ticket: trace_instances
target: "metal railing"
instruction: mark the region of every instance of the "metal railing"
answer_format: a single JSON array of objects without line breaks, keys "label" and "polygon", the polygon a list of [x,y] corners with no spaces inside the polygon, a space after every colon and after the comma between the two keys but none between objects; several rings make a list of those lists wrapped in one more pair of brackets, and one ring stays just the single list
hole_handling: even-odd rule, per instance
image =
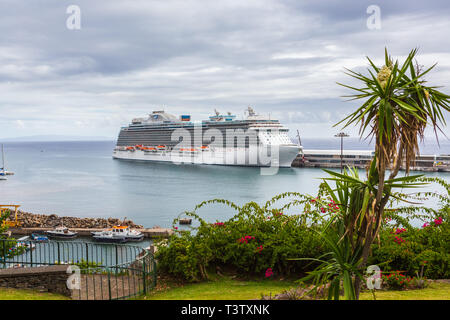
[{"label": "metal railing", "polygon": [[151,252],[141,247],[125,244],[101,244],[72,241],[55,241],[41,242],[28,240],[24,241],[11,239],[0,239],[0,268],[19,268],[55,265],[70,265],[78,278],[71,289],[73,299],[90,300],[101,300],[124,299],[145,294],[155,286],[157,277],[155,261]]}]

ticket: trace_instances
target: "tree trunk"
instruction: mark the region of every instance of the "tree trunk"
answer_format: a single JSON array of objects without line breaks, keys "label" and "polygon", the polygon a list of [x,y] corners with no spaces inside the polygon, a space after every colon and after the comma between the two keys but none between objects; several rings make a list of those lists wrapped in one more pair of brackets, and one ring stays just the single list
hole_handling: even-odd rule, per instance
[{"label": "tree trunk", "polygon": [[[384,209],[389,199],[389,194],[383,197],[385,177],[385,173],[386,167],[384,162],[378,165],[379,177],[378,189],[373,209],[374,215],[373,217],[374,221],[369,221],[369,226],[364,237],[364,244],[362,256],[362,261],[360,265],[360,269],[363,270],[366,266],[370,251],[371,246],[378,233],[381,226]],[[392,170],[389,177],[389,180],[395,178],[399,171],[403,158],[403,152],[404,146],[403,142],[400,142],[399,151],[394,160]],[[355,279],[355,292],[356,298],[358,301],[361,289],[361,279],[357,276]]]}]

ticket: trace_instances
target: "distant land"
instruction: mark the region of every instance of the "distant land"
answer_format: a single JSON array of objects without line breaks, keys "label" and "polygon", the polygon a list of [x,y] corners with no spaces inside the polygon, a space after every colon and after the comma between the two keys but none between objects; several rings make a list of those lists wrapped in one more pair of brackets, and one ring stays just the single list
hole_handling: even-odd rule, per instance
[{"label": "distant land", "polygon": [[0,142],[36,142],[57,141],[111,141],[115,140],[114,138],[102,136],[81,136],[59,135],[35,135],[33,136],[28,136],[9,138],[0,138]]},{"label": "distant land", "polygon": [[[27,136],[8,138],[0,138],[0,143],[31,142],[53,142],[76,141],[115,141],[117,137],[97,136],[53,135],[35,135],[31,136]],[[421,154],[450,154],[450,139],[442,137],[440,137],[440,142],[438,146],[434,137],[426,137],[424,142],[420,144],[420,150]],[[306,137],[301,138],[302,144],[305,149],[340,149],[340,139],[332,137],[328,138],[317,138]],[[350,137],[345,139],[344,140],[344,149],[349,150],[373,150],[374,146],[373,141],[364,140],[357,137]],[[298,143],[298,137],[290,137],[294,143]]]}]

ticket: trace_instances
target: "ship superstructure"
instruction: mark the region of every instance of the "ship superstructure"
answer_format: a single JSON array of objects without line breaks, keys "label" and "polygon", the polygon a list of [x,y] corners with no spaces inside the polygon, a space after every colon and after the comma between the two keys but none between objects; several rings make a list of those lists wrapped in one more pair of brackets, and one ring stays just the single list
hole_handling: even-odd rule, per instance
[{"label": "ship superstructure", "polygon": [[190,115],[182,115],[178,118],[163,111],[154,111],[146,118],[136,118],[126,127],[121,128],[113,157],[120,159],[159,161],[167,161],[187,163],[195,163],[250,166],[269,166],[290,167],[293,160],[298,154],[300,147],[292,142],[288,136],[288,129],[278,121],[269,117],[256,114],[250,106],[245,119],[239,120],[232,113],[222,114],[217,111],[207,120],[197,123],[191,121]]}]

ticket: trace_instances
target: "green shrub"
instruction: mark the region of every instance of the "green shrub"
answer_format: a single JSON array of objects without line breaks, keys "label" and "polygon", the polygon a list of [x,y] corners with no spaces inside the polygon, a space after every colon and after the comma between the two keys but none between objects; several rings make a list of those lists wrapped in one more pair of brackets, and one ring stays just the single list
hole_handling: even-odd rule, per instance
[{"label": "green shrub", "polygon": [[450,272],[449,268],[450,258],[450,226],[447,209],[440,210],[440,216],[433,219],[419,228],[409,227],[403,231],[402,228],[385,227],[380,234],[380,244],[376,244],[372,246],[373,253],[368,263],[379,265],[384,271],[401,270],[412,276],[416,275],[421,270],[421,266],[424,265],[423,275],[428,278],[435,279],[450,278]]},{"label": "green shrub", "polygon": [[383,284],[383,285],[389,289],[399,290],[400,289],[404,289],[408,287],[414,283],[414,278],[406,276],[400,272],[392,272],[390,273],[382,276]]},{"label": "green shrub", "polygon": [[[253,202],[248,203],[241,207],[225,200],[213,200],[202,202],[191,212],[185,213],[199,221],[199,227],[188,230],[176,230],[174,234],[167,239],[156,243],[158,250],[156,254],[159,270],[190,281],[196,281],[208,278],[208,271],[215,267],[230,269],[239,275],[256,275],[264,278],[265,271],[271,269],[274,275],[289,275],[295,273],[299,275],[312,271],[318,264],[314,262],[302,260],[302,258],[317,258],[329,251],[319,233],[324,223],[328,223],[342,210],[341,206],[331,199],[324,188],[320,188],[316,198],[291,192],[282,194],[270,200],[262,207]],[[379,234],[379,241],[372,245],[372,253],[369,257],[368,264],[376,264],[385,272],[400,270],[410,277],[414,277],[418,272],[429,278],[450,278],[449,265],[450,258],[449,197],[436,194],[442,205],[439,211],[431,208],[412,206],[386,210],[385,215],[386,220]],[[209,223],[200,218],[194,211],[210,203],[224,203],[238,212],[235,216],[224,222]],[[296,197],[279,209],[269,209],[276,201],[292,196]],[[428,226],[416,228],[409,223],[411,219],[428,219]],[[286,216],[282,211],[295,206],[301,207],[299,214]],[[417,197],[434,195],[429,193],[423,194],[417,193]],[[445,182],[439,180],[446,188],[450,195],[450,190]],[[175,218],[174,225],[179,221]]]},{"label": "green shrub", "polygon": [[313,269],[309,262],[288,260],[292,258],[318,256],[324,253],[324,244],[317,233],[312,219],[307,223],[304,215],[285,215],[279,210],[269,209],[261,207],[254,203],[250,203],[238,209],[238,214],[225,222],[207,223],[195,214],[190,215],[200,220],[200,225],[197,229],[188,231],[177,231],[167,240],[159,242],[156,257],[158,264],[159,270],[193,281],[208,278],[206,269],[210,266],[218,266],[232,268],[239,274],[263,276],[268,267],[273,269],[274,274],[281,275],[288,275],[294,272],[305,272]]}]

